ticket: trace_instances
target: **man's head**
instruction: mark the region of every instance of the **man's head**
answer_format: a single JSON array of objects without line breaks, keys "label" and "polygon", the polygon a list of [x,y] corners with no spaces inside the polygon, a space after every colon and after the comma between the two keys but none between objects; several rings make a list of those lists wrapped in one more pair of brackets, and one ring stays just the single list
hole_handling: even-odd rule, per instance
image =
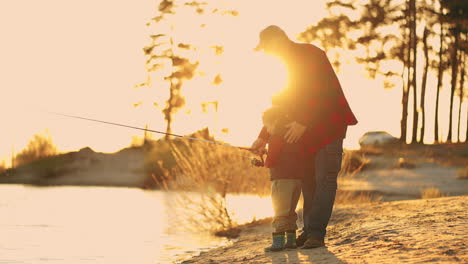
[{"label": "man's head", "polygon": [[287,48],[291,41],[283,30],[277,26],[271,25],[261,31],[259,35],[260,39],[258,46],[254,49],[257,51],[262,50],[269,54],[277,54],[283,52]]}]

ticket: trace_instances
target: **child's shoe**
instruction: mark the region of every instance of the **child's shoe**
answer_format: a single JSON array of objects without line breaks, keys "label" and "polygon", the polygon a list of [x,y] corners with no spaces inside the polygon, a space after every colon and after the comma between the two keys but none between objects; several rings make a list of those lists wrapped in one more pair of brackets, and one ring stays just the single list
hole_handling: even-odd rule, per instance
[{"label": "child's shoe", "polygon": [[273,241],[271,246],[264,248],[265,252],[274,252],[283,250],[285,245],[285,236],[284,232],[280,232],[276,233],[273,233],[272,236]]},{"label": "child's shoe", "polygon": [[296,239],[296,231],[294,230],[290,231],[286,231],[286,242],[284,248],[293,249],[297,248]]}]

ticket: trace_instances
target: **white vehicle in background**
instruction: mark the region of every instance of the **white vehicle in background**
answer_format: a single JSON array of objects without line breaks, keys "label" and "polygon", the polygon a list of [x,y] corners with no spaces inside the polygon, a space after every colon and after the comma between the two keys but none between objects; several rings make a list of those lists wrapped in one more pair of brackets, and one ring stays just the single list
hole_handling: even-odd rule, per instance
[{"label": "white vehicle in background", "polygon": [[371,132],[367,132],[360,138],[359,143],[361,147],[366,146],[384,145],[397,142],[398,138],[395,137],[384,131],[369,131]]}]

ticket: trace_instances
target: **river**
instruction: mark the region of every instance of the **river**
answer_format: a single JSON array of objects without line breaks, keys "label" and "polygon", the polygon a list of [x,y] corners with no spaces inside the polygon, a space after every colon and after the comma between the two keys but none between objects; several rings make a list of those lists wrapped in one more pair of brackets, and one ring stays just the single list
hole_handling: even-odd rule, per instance
[{"label": "river", "polygon": [[[177,263],[204,250],[229,243],[227,239],[213,236],[208,232],[193,229],[197,224],[197,220],[192,220],[192,225],[183,223],[191,223],[186,219],[197,219],[198,214],[178,201],[178,194],[160,191],[150,191],[133,188],[83,187],[37,187],[22,185],[0,185],[0,263],[25,263],[29,264],[44,263],[111,263],[115,264],[124,263]],[[226,202],[228,210],[235,220],[241,223],[271,215],[271,204],[268,197],[244,196],[229,196]],[[196,201],[195,194],[186,194],[182,197],[191,197]]]}]

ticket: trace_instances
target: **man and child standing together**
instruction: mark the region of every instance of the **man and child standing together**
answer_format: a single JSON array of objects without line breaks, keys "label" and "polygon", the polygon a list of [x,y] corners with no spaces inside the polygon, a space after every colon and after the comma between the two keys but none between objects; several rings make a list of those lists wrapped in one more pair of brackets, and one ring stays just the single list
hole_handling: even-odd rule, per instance
[{"label": "man and child standing together", "polygon": [[[252,145],[253,152],[262,153],[268,143],[268,150],[265,165],[270,171],[272,198],[274,211],[272,243],[265,251],[278,251],[288,248],[314,248],[323,246],[327,226],[332,212],[337,186],[337,176],[341,168],[343,141],[348,126],[358,123],[348,104],[335,73],[324,51],[310,44],[292,42],[283,30],[276,26],[270,26],[261,31],[259,44],[255,50],[263,50],[266,54],[278,57],[286,64],[288,71],[288,86],[272,98],[272,107],[263,113],[263,127],[258,137]],[[296,208],[301,192],[303,196],[303,220],[304,226],[300,235],[296,237]]]}]

